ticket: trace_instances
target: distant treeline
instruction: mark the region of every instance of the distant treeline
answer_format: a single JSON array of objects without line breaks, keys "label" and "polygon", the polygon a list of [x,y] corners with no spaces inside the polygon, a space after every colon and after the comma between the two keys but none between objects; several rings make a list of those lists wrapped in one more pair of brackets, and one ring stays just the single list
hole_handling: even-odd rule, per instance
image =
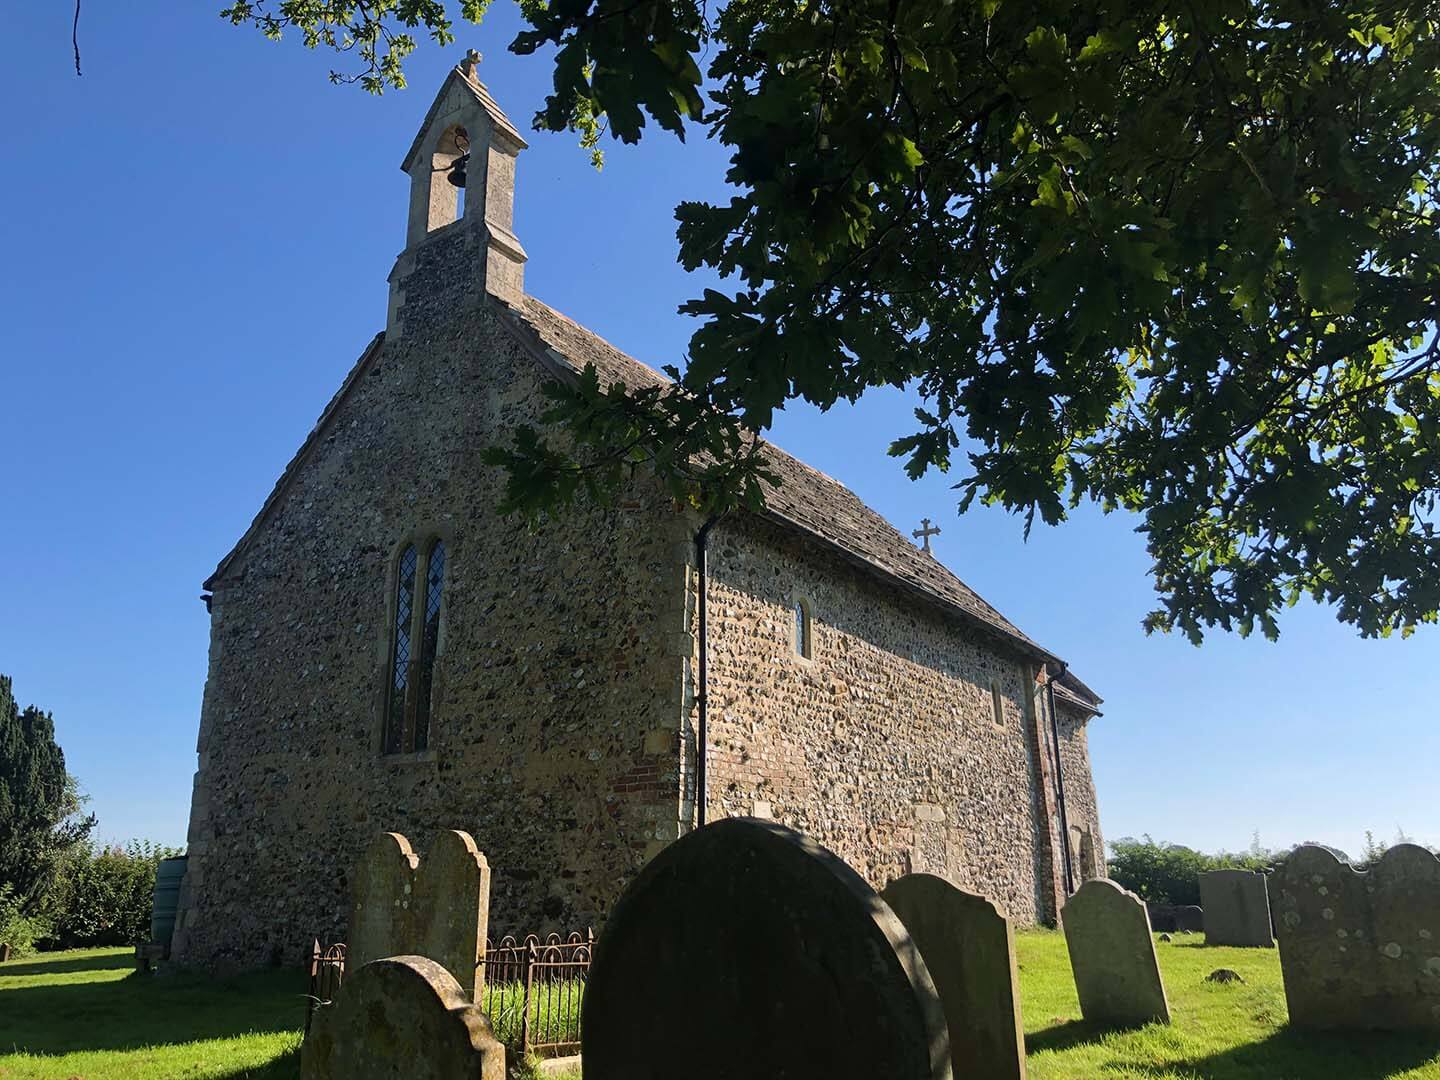
[{"label": "distant treeline", "polygon": [[[1265,849],[1257,836],[1246,851],[1207,854],[1182,845],[1155,841],[1147,834],[1140,839],[1126,838],[1111,842],[1108,869],[1110,878],[1147,901],[1180,905],[1200,905],[1198,875],[1206,871],[1230,868],[1260,871],[1281,866],[1294,848]],[[1358,870],[1370,869],[1392,844],[1377,840],[1373,832],[1367,831],[1365,846],[1359,858],[1353,858],[1341,849],[1322,844]],[[1414,843],[1403,831],[1398,829],[1394,843]]]}]

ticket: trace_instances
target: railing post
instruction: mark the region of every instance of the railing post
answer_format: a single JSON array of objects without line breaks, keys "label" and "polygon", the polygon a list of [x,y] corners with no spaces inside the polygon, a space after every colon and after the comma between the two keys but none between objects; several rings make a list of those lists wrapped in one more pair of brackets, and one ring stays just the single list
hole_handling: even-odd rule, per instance
[{"label": "railing post", "polygon": [[526,951],[522,1020],[521,1047],[522,1057],[528,1057],[532,1035],[531,1014],[534,968],[537,958],[537,951],[534,942],[527,942]]},{"label": "railing post", "polygon": [[320,968],[321,950],[320,944],[317,938],[313,940],[309,973],[309,993],[307,997],[307,1005],[304,1030],[304,1035],[308,1036],[313,1016],[317,1006],[318,996],[317,980]]}]

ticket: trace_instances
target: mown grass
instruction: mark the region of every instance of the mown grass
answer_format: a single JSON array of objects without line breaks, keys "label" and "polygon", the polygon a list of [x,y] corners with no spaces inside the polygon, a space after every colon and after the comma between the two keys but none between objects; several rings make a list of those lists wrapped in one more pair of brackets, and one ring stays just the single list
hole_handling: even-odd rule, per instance
[{"label": "mown grass", "polygon": [[[1289,1029],[1277,950],[1204,947],[1202,935],[1176,935],[1171,943],[1156,943],[1173,1023],[1117,1032],[1095,1028],[1082,1022],[1063,935],[1052,931],[1029,931],[1016,935],[1030,1080],[1389,1080],[1440,1080],[1440,1036],[1373,1034],[1323,1035]],[[1221,967],[1239,972],[1245,983],[1207,983],[1204,976]]]},{"label": "mown grass", "polygon": [[[1181,935],[1157,946],[1175,1023],[1119,1032],[1095,1029],[1081,1021],[1063,937],[1056,932],[1028,931],[1016,935],[1030,1080],[1440,1080],[1440,1035],[1320,1035],[1289,1030],[1277,955],[1274,950],[1205,948],[1200,937]],[[305,983],[299,972],[265,972],[219,981],[190,976],[133,975],[131,954],[125,950],[89,950],[32,958],[0,965],[0,1080],[171,1080],[177,1078],[296,1080]],[[1203,976],[1222,966],[1241,973],[1245,984],[1209,984]]]},{"label": "mown grass", "polygon": [[37,955],[0,965],[0,1080],[277,1080],[294,1080],[298,1075],[298,1050],[304,1015],[305,976],[295,971],[268,971],[221,980],[185,975],[145,975],[134,971],[133,949],[101,949]]}]

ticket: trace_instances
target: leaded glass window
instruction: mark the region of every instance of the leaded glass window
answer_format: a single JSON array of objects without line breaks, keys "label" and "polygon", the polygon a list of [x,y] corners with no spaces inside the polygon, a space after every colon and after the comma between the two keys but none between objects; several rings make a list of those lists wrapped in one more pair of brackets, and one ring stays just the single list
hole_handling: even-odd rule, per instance
[{"label": "leaded glass window", "polygon": [[445,560],[444,542],[438,539],[431,546],[427,560],[425,606],[423,616],[422,645],[417,688],[418,700],[414,729],[414,749],[419,750],[427,747],[434,660],[439,641],[439,628]]},{"label": "leaded glass window", "polygon": [[400,558],[397,576],[395,616],[385,720],[384,748],[386,753],[398,753],[402,751],[405,723],[406,702],[412,655],[412,625],[417,557],[416,548],[412,545],[406,548]]},{"label": "leaded glass window", "polygon": [[387,754],[410,753],[428,748],[435,661],[439,649],[443,583],[446,557],[443,541],[434,538],[425,548],[411,543],[404,548],[397,563],[390,661],[386,675],[387,681],[382,750]]}]

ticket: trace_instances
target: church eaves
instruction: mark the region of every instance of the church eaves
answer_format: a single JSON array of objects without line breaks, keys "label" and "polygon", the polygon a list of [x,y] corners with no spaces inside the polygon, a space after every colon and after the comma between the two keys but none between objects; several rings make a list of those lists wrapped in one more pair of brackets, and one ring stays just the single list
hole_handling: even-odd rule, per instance
[{"label": "church eaves", "polygon": [[[819,541],[847,561],[930,603],[937,603],[1056,671],[1057,683],[1075,703],[1095,712],[1102,699],[1069,672],[1066,663],[1025,634],[941,563],[920,550],[883,517],[843,485],[773,445],[766,443],[769,464],[782,480],[780,488],[767,488],[764,516]],[[560,375],[578,373],[593,363],[602,384],[620,383],[635,388],[668,384],[665,376],[528,294],[521,310],[497,301],[496,306],[521,333],[522,341],[531,334],[547,366]]]}]

